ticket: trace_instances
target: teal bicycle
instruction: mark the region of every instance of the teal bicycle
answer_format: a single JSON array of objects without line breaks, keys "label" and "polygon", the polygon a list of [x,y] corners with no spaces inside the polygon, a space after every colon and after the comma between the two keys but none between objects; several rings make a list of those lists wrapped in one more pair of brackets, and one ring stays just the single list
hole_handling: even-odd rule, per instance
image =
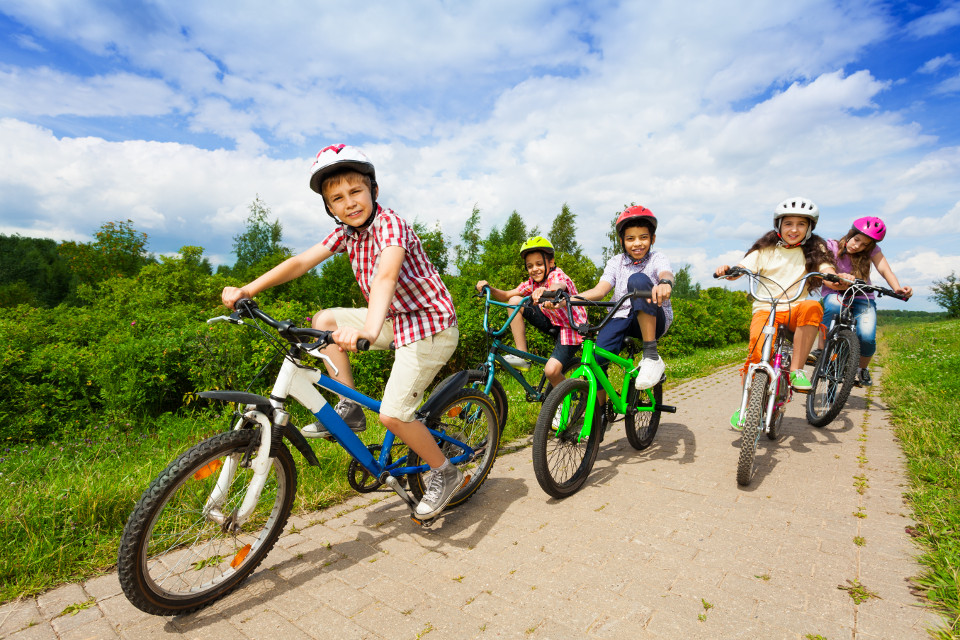
[{"label": "teal bicycle", "polygon": [[[444,388],[456,376],[467,376],[466,386],[484,391],[496,407],[501,434],[505,426],[509,411],[507,394],[502,384],[496,377],[496,365],[500,366],[502,370],[518,382],[525,392],[526,402],[542,403],[554,388],[543,373],[535,385],[528,381],[523,371],[514,366],[506,359],[505,355],[515,356],[529,363],[544,366],[549,358],[520,350],[503,342],[503,337],[508,334],[511,322],[525,308],[534,304],[529,296],[523,298],[519,304],[500,302],[492,298],[490,287],[486,286],[475,297],[484,299],[483,328],[489,342],[488,352],[484,361],[475,368],[453,374],[438,385],[438,389]],[[498,329],[493,328],[491,322],[491,311],[500,308],[508,310],[507,318]],[[580,363],[573,361],[562,370],[565,374]]]},{"label": "teal bicycle", "polygon": [[[580,364],[570,377],[554,388],[544,402],[534,430],[532,449],[534,471],[541,488],[553,498],[566,498],[582,488],[594,464],[606,427],[618,414],[623,416],[627,440],[636,450],[644,450],[652,444],[659,425],[662,412],[675,413],[676,407],[662,404],[663,378],[655,387],[638,392],[633,385],[638,373],[632,360],[613,353],[596,346],[596,335],[622,306],[635,298],[649,298],[652,293],[648,290],[629,293],[616,302],[595,302],[573,297],[563,290],[553,296],[553,302],[565,304],[571,326],[584,337]],[[612,308],[598,325],[574,323],[572,306],[598,306]],[[611,365],[623,371],[622,387],[617,392],[607,374],[595,358],[599,355],[609,361]],[[608,402],[605,408],[597,405],[600,388],[607,392]]]}]

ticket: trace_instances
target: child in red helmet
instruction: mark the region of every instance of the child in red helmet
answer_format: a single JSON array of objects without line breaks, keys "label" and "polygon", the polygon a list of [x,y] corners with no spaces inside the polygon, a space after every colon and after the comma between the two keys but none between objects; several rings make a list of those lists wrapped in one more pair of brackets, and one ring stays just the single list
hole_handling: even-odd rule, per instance
[{"label": "child in red helmet", "polygon": [[[452,299],[411,225],[395,213],[376,204],[378,190],[374,166],[360,150],[346,145],[332,145],[319,152],[311,170],[310,188],[322,196],[326,213],[339,224],[322,242],[285,261],[242,288],[226,287],[222,293],[222,303],[231,308],[242,298],[252,298],[263,290],[297,278],[337,253],[346,253],[369,307],[361,309],[328,308],[314,315],[313,328],[333,331],[334,344],[324,350],[339,371],[328,368],[331,377],[348,386],[355,386],[346,351],[356,351],[358,338],[368,339],[373,349],[388,349],[392,341],[396,346],[395,361],[381,399],[380,421],[432,467],[423,498],[415,510],[420,517],[431,518],[440,513],[463,483],[464,474],[448,460],[424,424],[415,419],[415,413],[430,382],[454,352],[458,341],[457,320]],[[365,430],[365,418],[361,406],[345,398],[337,406],[337,412],[354,431]],[[322,437],[329,434],[316,422],[302,429],[306,437]]]},{"label": "child in red helmet", "polygon": [[[642,338],[643,352],[635,385],[637,389],[647,389],[658,385],[665,371],[665,364],[658,354],[657,341],[667,330],[672,322],[673,314],[670,302],[674,281],[674,276],[668,257],[651,249],[656,240],[657,219],[649,209],[641,206],[630,206],[617,217],[616,226],[622,252],[609,259],[599,281],[593,288],[581,293],[580,297],[590,300],[601,300],[613,290],[613,300],[618,300],[631,290],[652,290],[652,296],[649,300],[633,299],[630,306],[624,305],[598,333],[596,347],[618,354],[627,336]],[[608,363],[598,356],[597,361],[604,367]]]},{"label": "child in red helmet", "polygon": [[[901,285],[878,245],[885,236],[886,227],[883,221],[876,217],[862,217],[855,220],[847,234],[840,240],[827,240],[827,247],[834,255],[840,277],[847,279],[861,279],[869,283],[872,264],[895,292],[909,298],[912,294],[912,287]],[[856,296],[852,304],[860,346],[860,359],[857,383],[862,386],[870,386],[873,382],[867,367],[876,349],[876,307],[874,293]],[[824,311],[822,322],[828,328],[834,316],[840,313],[841,307],[840,295],[825,286],[821,291]],[[822,351],[822,334],[820,348],[811,355],[816,359]]]},{"label": "child in red helmet", "polygon": [[[555,346],[544,368],[547,379],[556,387],[564,380],[563,370],[569,365],[577,361],[579,348],[584,338],[573,330],[565,310],[557,308],[544,308],[534,306],[523,310],[522,315],[518,314],[510,324],[517,349],[527,351],[524,318],[537,329],[554,339]],[[572,279],[555,264],[554,257],[555,253],[553,245],[546,238],[535,236],[526,240],[520,248],[520,256],[530,277],[512,290],[506,291],[490,287],[491,297],[499,301],[518,305],[524,296],[530,295],[534,303],[538,303],[541,297],[553,291],[564,290],[573,295],[577,295],[577,288]],[[518,369],[529,370],[529,362],[513,355],[505,355],[505,360]],[[574,322],[581,324],[587,321],[586,310],[582,307],[573,307]],[[481,280],[475,285],[478,291],[489,285],[487,281]]]}]

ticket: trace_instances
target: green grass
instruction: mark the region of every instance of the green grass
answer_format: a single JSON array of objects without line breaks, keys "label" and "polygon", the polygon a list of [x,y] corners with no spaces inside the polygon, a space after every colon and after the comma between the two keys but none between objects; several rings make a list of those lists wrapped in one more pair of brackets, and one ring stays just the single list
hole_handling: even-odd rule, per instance
[{"label": "green grass", "polygon": [[[229,427],[229,417],[200,413],[190,418],[166,416],[150,429],[139,431],[131,423],[91,425],[86,439],[0,447],[0,546],[0,602],[35,594],[64,583],[88,579],[113,569],[123,527],[141,493],[169,462],[196,443]],[[301,466],[295,512],[304,513],[334,505],[353,493],[345,479],[349,458],[339,446],[323,441],[314,447],[322,466],[318,469]],[[723,349],[704,350],[693,356],[674,359],[668,363],[668,386],[677,384],[680,380],[709,374],[719,366],[743,359],[745,344]],[[506,386],[510,402],[510,416],[504,439],[505,444],[532,432],[541,405],[526,402],[518,385],[511,380]],[[367,422],[373,426],[362,436],[366,442],[379,442],[384,430],[370,413]],[[302,462],[300,455],[291,447],[295,459]]]},{"label": "green grass", "polygon": [[936,606],[943,607],[948,623],[935,633],[941,638],[960,638],[960,600],[958,596],[958,575],[960,571],[960,402],[960,321],[951,321],[892,326],[881,328],[881,354],[884,367],[883,399],[890,408],[907,462],[911,487],[908,495],[918,524],[914,534],[922,552],[919,558],[925,569],[916,582]]}]

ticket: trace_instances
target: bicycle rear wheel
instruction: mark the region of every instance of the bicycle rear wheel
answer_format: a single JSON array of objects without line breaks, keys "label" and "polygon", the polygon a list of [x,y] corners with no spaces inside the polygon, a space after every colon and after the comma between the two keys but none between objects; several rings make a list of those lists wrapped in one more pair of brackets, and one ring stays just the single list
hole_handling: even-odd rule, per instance
[{"label": "bicycle rear wheel", "polygon": [[[236,588],[261,562],[276,542],[290,514],[297,483],[295,463],[288,449],[281,443],[272,459],[266,482],[253,512],[243,524],[233,523],[254,475],[251,467],[241,467],[240,463],[249,450],[256,457],[261,432],[243,429],[217,435],[191,448],[171,463],[146,490],[130,516],[121,539],[118,560],[119,580],[125,594],[133,605],[145,612],[158,615],[184,614],[206,606]],[[220,496],[214,505],[213,498],[218,492]],[[226,469],[235,468],[232,476]]]},{"label": "bicycle rear wheel", "polygon": [[[557,386],[546,399],[537,420],[534,432],[532,450],[533,464],[536,477],[542,489],[552,497],[563,498],[573,494],[583,486],[594,464],[602,435],[599,420],[601,407],[594,412],[594,421],[589,436],[580,437],[588,399],[589,383],[582,379],[567,379]],[[565,399],[569,399],[569,411],[566,419],[562,416]]]},{"label": "bicycle rear wheel", "polygon": [[[500,441],[500,432],[496,408],[488,396],[478,389],[463,388],[451,398],[442,410],[435,412],[428,426],[437,431],[450,435],[470,447],[475,453],[456,465],[462,473],[471,476],[469,480],[452,498],[447,508],[464,503],[477,491],[488,475],[495,461]],[[421,500],[426,489],[426,472],[409,475],[410,490],[417,501]],[[445,456],[452,459],[463,454],[465,450],[461,446],[441,440],[439,444]],[[411,451],[409,455],[409,466],[418,466],[422,464],[420,457]]]},{"label": "bicycle rear wheel", "polygon": [[769,374],[765,371],[757,371],[754,376],[751,385],[749,398],[741,440],[741,446],[737,468],[737,481],[740,486],[747,486],[751,483],[755,465],[756,448],[760,433],[763,429],[766,405]]},{"label": "bicycle rear wheel", "polygon": [[812,388],[806,399],[806,416],[809,423],[817,427],[823,427],[835,419],[845,404],[853,387],[860,356],[859,340],[853,332],[845,328],[839,330],[826,345],[813,373]]},{"label": "bicycle rear wheel", "polygon": [[[506,392],[500,381],[494,378],[488,396],[495,406],[497,413],[499,427],[501,435],[505,427],[508,415],[509,406]],[[483,391],[486,385],[487,375],[482,369],[470,369],[468,372],[468,380],[467,387]],[[435,390],[441,388],[447,384],[455,374],[451,374],[435,387]]]},{"label": "bicycle rear wheel", "polygon": [[[644,450],[651,445],[655,436],[660,422],[661,410],[639,410],[633,413],[628,411],[624,419],[625,431],[629,444],[638,450]],[[659,383],[651,390],[653,397],[652,403],[647,390],[641,391],[631,388],[628,398],[629,406],[641,408],[661,405],[662,400],[663,384]]]}]

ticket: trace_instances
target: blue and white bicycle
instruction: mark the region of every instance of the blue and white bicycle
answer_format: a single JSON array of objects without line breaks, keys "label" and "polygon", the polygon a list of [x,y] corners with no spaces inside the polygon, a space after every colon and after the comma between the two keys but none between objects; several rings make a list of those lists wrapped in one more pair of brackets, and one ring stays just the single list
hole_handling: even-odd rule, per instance
[{"label": "blue and white bicycle", "polygon": [[[419,518],[414,510],[426,490],[427,465],[412,451],[393,461],[391,454],[395,436],[387,430],[382,444],[365,445],[321,395],[318,386],[354,400],[371,411],[379,412],[380,402],[335,381],[314,368],[300,364],[304,353],[329,361],[319,350],[331,343],[331,332],[297,327],[290,321],[276,321],[249,300],[240,300],[234,313],[209,320],[257,328],[285,351],[282,364],[269,397],[238,391],[211,391],[197,394],[208,399],[236,403],[243,407],[233,430],[204,440],[175,459],[147,488],[128,520],[121,541],[118,557],[119,580],[126,596],[139,610],[158,615],[182,614],[204,607],[233,590],[258,566],[277,541],[290,515],[297,486],[297,468],[285,441],[292,443],[313,467],[320,464],[310,444],[292,423],[284,405],[291,398],[304,406],[329,430],[330,438],[344,448],[353,459],[348,473],[351,485],[362,491],[385,485],[402,497],[414,521],[425,527],[432,523]],[[447,507],[464,503],[477,491],[494,465],[500,434],[496,407],[481,390],[466,388],[466,372],[436,389],[416,415],[431,431],[444,454],[463,471],[466,479]],[[270,326],[284,342],[262,325]]]}]

